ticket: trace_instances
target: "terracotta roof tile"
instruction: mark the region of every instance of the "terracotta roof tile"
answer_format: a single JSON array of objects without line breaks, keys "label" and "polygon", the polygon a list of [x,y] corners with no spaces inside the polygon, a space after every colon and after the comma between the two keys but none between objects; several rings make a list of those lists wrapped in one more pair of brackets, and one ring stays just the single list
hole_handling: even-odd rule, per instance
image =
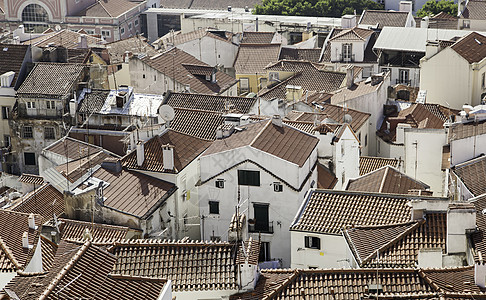
[{"label": "terracotta roof tile", "polygon": [[192,74],[186,67],[188,65],[193,65],[206,68],[213,70],[213,68],[189,54],[177,48],[172,48],[172,49],[154,56],[142,58],[142,61],[149,66],[175,80],[181,84],[190,86],[190,89],[198,93],[209,94],[218,94],[223,92],[238,82],[234,78],[220,71],[216,71],[216,82],[214,83],[207,80],[205,76],[201,76],[196,74]]},{"label": "terracotta roof tile", "polygon": [[216,140],[206,151],[202,156],[205,156],[220,152],[242,147],[249,146],[276,156],[295,164],[301,166],[305,163],[316,146],[318,142],[317,138],[287,125],[283,124],[282,128],[273,124],[271,120],[265,120],[244,126],[245,130],[233,133],[231,136],[220,140]]},{"label": "terracotta roof tile", "polygon": [[104,1],[99,1],[77,14],[78,16],[95,17],[109,17],[114,18],[128,12],[139,5],[143,8],[141,1],[119,0],[102,0]]},{"label": "terracotta roof tile", "polygon": [[462,38],[452,45],[451,48],[470,63],[470,64],[479,62],[486,57],[486,36],[480,34],[476,32],[472,32]]},{"label": "terracotta roof tile", "polygon": [[28,174],[22,173],[22,174],[19,179],[19,182],[24,183],[37,185],[39,186],[43,184],[44,182],[44,178],[38,175],[32,174]]},{"label": "terracotta roof tile", "polygon": [[471,201],[475,207],[476,211],[476,225],[479,230],[472,235],[472,239],[474,247],[474,257],[477,263],[480,260],[479,253],[481,254],[481,258],[483,258],[483,263],[486,255],[486,216],[483,212],[486,208],[486,193],[476,198]]},{"label": "terracotta roof tile", "polygon": [[54,263],[54,258],[58,248],[57,244],[54,243],[49,240],[43,236],[42,235],[40,236],[41,242],[42,256],[42,260],[43,270],[46,271],[50,270],[50,269]]},{"label": "terracotta roof tile", "polygon": [[428,190],[430,187],[422,182],[415,180],[403,173],[390,166],[384,166],[384,167],[355,179],[350,179],[346,188],[346,190],[353,191],[373,192],[380,193],[408,194],[409,190]]},{"label": "terracotta roof tile", "polygon": [[239,113],[248,114],[256,102],[256,98],[238,97],[202,94],[180,93],[170,92],[166,97],[164,103],[176,108],[181,108],[210,111],[219,112],[225,112],[230,111]]},{"label": "terracotta roof tile", "polygon": [[17,92],[20,97],[28,97],[29,95],[33,95],[33,97],[56,97],[58,98],[65,97],[70,94],[75,87],[75,84],[81,79],[85,67],[80,64],[56,63],[36,63],[34,67],[20,87]]},{"label": "terracotta roof tile", "polygon": [[45,220],[50,220],[54,214],[57,216],[64,214],[65,205],[64,200],[63,194],[60,192],[49,183],[46,183],[36,189],[23,197],[19,202],[10,208],[11,210],[19,212],[28,213],[33,213],[41,215]]},{"label": "terracotta roof tile", "polygon": [[372,156],[361,156],[360,159],[360,176],[374,171],[388,165],[392,167],[397,168],[399,167],[399,160],[394,158],[370,157]]},{"label": "terracotta roof tile", "polygon": [[144,54],[151,56],[158,54],[155,49],[151,45],[147,43],[147,39],[145,37],[138,35],[124,39],[116,41],[106,44],[108,51],[110,59],[110,64],[117,64],[123,62],[123,57],[126,51],[130,51],[133,55]]},{"label": "terracotta roof tile", "polygon": [[[163,42],[165,47],[168,48],[182,44],[191,41],[205,37],[210,37],[225,42],[232,43],[232,39],[233,35],[231,32],[225,31],[221,31],[213,30],[209,28],[203,28],[189,32],[183,33],[179,31],[172,33],[168,33],[161,38]],[[221,35],[224,34],[224,37]]]},{"label": "terracotta roof tile", "polygon": [[282,47],[280,53],[279,60],[301,60],[313,62],[318,63],[320,59],[320,55],[322,50],[321,48],[307,49],[292,48]]},{"label": "terracotta roof tile", "polygon": [[156,172],[164,172],[163,157],[163,152],[162,147],[169,144],[173,147],[175,173],[182,170],[204,151],[211,144],[208,141],[172,130],[169,130],[164,133],[151,139],[144,143],[144,152],[145,158],[142,166],[137,166],[137,156],[136,149],[122,159],[123,165],[128,168]]},{"label": "terracotta roof tile", "polygon": [[474,293],[480,294],[485,293],[475,284],[474,271],[474,266],[467,266],[469,267],[455,268],[431,269],[425,269],[420,271],[423,272],[423,277],[430,281],[435,285],[442,291],[452,293],[463,293],[467,294]]},{"label": "terracotta roof tile", "polygon": [[75,220],[68,219],[64,219],[60,218],[58,226],[61,234],[61,239],[72,241],[84,241],[84,236],[85,230],[88,229],[92,237],[92,242],[96,244],[104,244],[111,243],[118,240],[122,240],[127,238],[127,234],[130,230],[129,227],[123,226],[119,226],[96,223],[87,222]]},{"label": "terracotta roof tile", "polygon": [[201,139],[210,140],[216,139],[216,130],[220,125],[224,124],[224,120],[222,113],[218,112],[202,110],[185,109],[181,108],[175,108],[175,117],[170,123],[170,128],[176,131],[190,135]]},{"label": "terracotta roof tile", "polygon": [[58,251],[65,245],[60,245],[52,267],[47,274],[35,276],[17,276],[6,287],[17,294],[21,299],[26,300],[43,298],[50,299],[77,299],[81,298],[113,300],[118,299],[138,299],[142,294],[144,299],[158,299],[166,280],[158,278],[144,278],[139,276],[121,277],[114,276],[110,273],[117,260],[115,256],[98,247],[87,242],[82,245],[71,246],[71,250],[66,252]]},{"label": "terracotta roof tile", "polygon": [[466,4],[462,13],[462,18],[474,20],[484,20],[486,15],[486,3],[485,1],[477,0],[471,0],[466,2]]},{"label": "terracotta roof tile", "polygon": [[484,121],[463,123],[461,122],[451,124],[449,138],[451,140],[457,140],[480,135],[486,134],[486,120],[482,120]]},{"label": "terracotta roof tile", "polygon": [[275,35],[275,32],[243,32],[243,37],[241,41],[241,43],[252,44],[271,44],[273,39]]},{"label": "terracotta roof tile", "polygon": [[[39,47],[58,46],[62,46],[68,49],[74,49],[79,47],[79,41],[81,34],[77,32],[68,29],[64,29],[59,31],[53,32],[27,41],[22,44],[26,45],[30,45]],[[99,45],[103,43],[102,39],[87,35],[88,46]]]},{"label": "terracotta roof tile", "polygon": [[482,156],[477,158],[476,158],[454,166],[454,173],[458,176],[468,189],[473,195],[478,196],[486,193],[486,182],[484,179],[486,176],[486,156]]},{"label": "terracotta roof tile", "polygon": [[331,38],[330,37],[330,41],[354,41],[359,40],[364,41],[374,33],[374,31],[372,30],[355,27],[353,28],[346,29],[340,32],[336,35]]},{"label": "terracotta roof tile", "polygon": [[335,92],[331,99],[331,103],[335,104],[339,104],[343,103],[347,100],[351,100],[359,97],[377,92],[382,85],[384,81],[381,81],[379,84],[373,85],[369,82],[365,80],[355,84],[349,88],[345,87]]},{"label": "terracotta roof tile", "polygon": [[408,12],[391,11],[371,10],[365,10],[361,16],[359,23],[361,25],[370,25],[374,26],[378,24],[378,28],[382,28],[386,26],[389,27],[405,27],[407,20],[408,16]]},{"label": "terracotta roof tile", "polygon": [[0,75],[11,71],[16,72],[13,81],[12,79],[11,87],[15,87],[16,83],[22,67],[23,62],[29,48],[29,46],[25,45],[0,44],[1,51],[0,52]]},{"label": "terracotta roof tile", "polygon": [[295,121],[283,120],[283,123],[308,133],[314,135],[314,134],[316,130],[316,126],[314,122]]},{"label": "terracotta roof tile", "polygon": [[278,61],[280,50],[280,44],[240,44],[239,50],[235,60],[234,67],[237,75],[252,74],[250,75],[261,74],[266,74],[265,67],[271,63]]},{"label": "terracotta roof tile", "polygon": [[111,91],[110,90],[92,89],[90,91],[85,93],[83,99],[79,103],[78,109],[78,113],[84,114],[99,113],[103,107]]},{"label": "terracotta roof tile", "polygon": [[[410,200],[412,196],[385,194],[379,194],[359,192],[320,190],[316,190],[311,192],[307,199],[304,207],[296,221],[291,227],[291,230],[297,231],[314,232],[328,234],[340,234],[341,229],[345,226],[360,225],[380,225],[407,222],[410,218],[410,208],[407,204]],[[341,213],[346,210],[346,214]]]},{"label": "terracotta roof tile", "polygon": [[87,157],[94,154],[103,151],[107,151],[102,148],[98,146],[92,145],[80,140],[69,137],[65,137],[50,145],[43,150],[49,151],[65,157],[69,158],[69,160],[75,160]]},{"label": "terracotta roof tile", "polygon": [[317,183],[317,188],[320,189],[333,189],[338,180],[337,179],[333,172],[332,172],[327,168],[320,164],[318,164],[317,167],[318,178]]}]

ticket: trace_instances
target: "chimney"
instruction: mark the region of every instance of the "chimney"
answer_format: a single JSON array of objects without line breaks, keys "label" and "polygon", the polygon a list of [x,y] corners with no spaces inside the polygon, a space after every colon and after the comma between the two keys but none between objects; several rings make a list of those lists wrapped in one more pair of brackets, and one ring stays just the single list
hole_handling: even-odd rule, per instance
[{"label": "chimney", "polygon": [[425,58],[427,59],[433,56],[439,52],[439,42],[437,41],[428,41],[426,45],[426,51]]},{"label": "chimney", "polygon": [[22,236],[22,244],[23,248],[30,248],[28,236],[28,232],[24,232]]},{"label": "chimney", "polygon": [[283,127],[283,123],[282,119],[280,115],[273,115],[272,120],[272,124],[279,127]]},{"label": "chimney", "polygon": [[139,140],[136,146],[136,147],[137,165],[140,167],[143,165],[144,161],[144,146],[143,141]]},{"label": "chimney", "polygon": [[33,213],[31,213],[28,218],[28,224],[30,229],[34,229],[34,230],[38,227],[35,224],[35,218]]},{"label": "chimney", "polygon": [[412,12],[412,1],[400,1],[399,6],[399,11],[402,12]]},{"label": "chimney", "polygon": [[133,53],[129,51],[125,51],[123,59],[124,63],[129,63],[129,60],[133,57]]},{"label": "chimney", "polygon": [[71,99],[69,103],[69,109],[71,117],[75,117],[77,109],[77,103],[75,99]]},{"label": "chimney", "polygon": [[356,15],[343,15],[341,19],[341,25],[343,29],[345,29],[354,28],[356,25]]},{"label": "chimney", "polygon": [[302,98],[303,93],[302,88],[301,86],[291,85],[287,85],[286,88],[286,100],[289,101],[296,101]]},{"label": "chimney", "polygon": [[371,78],[371,86],[374,86],[382,82],[384,78],[384,75],[372,75]]},{"label": "chimney", "polygon": [[122,169],[120,160],[115,158],[107,158],[106,160],[101,163],[101,167],[107,170],[117,173],[121,172]]},{"label": "chimney", "polygon": [[447,253],[466,253],[468,248],[467,243],[467,235],[476,229],[476,213],[474,205],[470,203],[450,203],[447,214]]},{"label": "chimney", "polygon": [[127,98],[128,93],[125,91],[119,91],[116,95],[116,107],[121,108],[123,108],[127,100],[126,98]]},{"label": "chimney", "polygon": [[164,146],[163,147],[163,169],[166,170],[174,170],[174,146],[168,144]]},{"label": "chimney", "polygon": [[429,18],[430,20],[429,16],[425,16],[425,17],[421,19],[420,28],[428,28],[429,26],[429,20],[430,22]]},{"label": "chimney", "polygon": [[354,67],[353,65],[349,65],[346,69],[346,86],[347,88],[351,88],[354,84]]},{"label": "chimney", "polygon": [[411,128],[411,126],[410,124],[398,123],[396,127],[396,143],[399,144],[404,144],[404,134],[405,128]]},{"label": "chimney", "polygon": [[475,284],[481,288],[486,288],[486,266],[483,262],[481,251],[478,251],[478,256],[480,257],[480,261],[474,265],[474,270]]},{"label": "chimney", "polygon": [[88,48],[87,35],[85,34],[81,34],[79,37],[78,49],[79,48],[85,49]]},{"label": "chimney", "polygon": [[216,130],[216,139],[222,139],[223,137],[223,131],[222,126],[218,126],[218,128]]}]

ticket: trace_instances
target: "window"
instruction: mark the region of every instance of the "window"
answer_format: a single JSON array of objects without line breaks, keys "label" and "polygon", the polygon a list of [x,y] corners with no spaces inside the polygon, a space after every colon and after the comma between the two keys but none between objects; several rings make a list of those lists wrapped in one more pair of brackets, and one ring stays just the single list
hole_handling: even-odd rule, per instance
[{"label": "window", "polygon": [[[4,120],[8,119],[10,112],[10,107],[6,106],[2,106],[2,117]],[[484,74],[483,75],[484,77]]]},{"label": "window", "polygon": [[271,260],[270,251],[270,243],[268,242],[261,242],[260,245],[259,262],[262,262]]},{"label": "window", "polygon": [[47,139],[55,139],[55,135],[54,128],[52,127],[45,127],[44,130],[44,138]]},{"label": "window", "polygon": [[321,249],[320,244],[320,239],[319,237],[305,236],[304,238],[305,246],[306,248],[317,249]]},{"label": "window", "polygon": [[243,92],[248,92],[249,90],[249,79],[247,78],[240,78],[240,91]]},{"label": "window", "polygon": [[120,30],[121,35],[123,35],[125,33],[125,29],[123,26]]},{"label": "window", "polygon": [[132,22],[128,23],[128,29],[131,30],[132,28],[132,23],[130,23]]},{"label": "window", "polygon": [[10,136],[8,135],[4,135],[4,141],[3,146],[6,147],[10,147],[11,143],[10,140]]},{"label": "window", "polygon": [[483,72],[481,82],[483,90],[486,86],[485,77],[485,72],[484,74]]},{"label": "window", "polygon": [[111,37],[111,32],[108,30],[101,30],[101,35],[104,37]]},{"label": "window", "polygon": [[209,201],[209,213],[212,214],[219,214],[219,202],[217,201]]},{"label": "window", "polygon": [[51,101],[47,100],[46,103],[46,108],[49,109],[55,109],[55,101]]},{"label": "window", "polygon": [[274,192],[283,192],[283,187],[282,183],[278,182],[276,182],[273,184],[274,188]]},{"label": "window", "polygon": [[28,101],[27,104],[27,109],[35,109],[36,105],[35,106],[35,102],[31,101]]},{"label": "window", "polygon": [[361,143],[361,133],[362,132],[358,133],[358,139]]},{"label": "window", "polygon": [[463,28],[470,28],[470,20],[463,20]]},{"label": "window", "polygon": [[365,136],[365,141],[364,145],[366,148],[367,144],[367,133]]},{"label": "window", "polygon": [[156,75],[154,75],[154,81],[156,81]]},{"label": "window", "polygon": [[215,186],[218,188],[224,188],[224,181],[223,179],[219,179],[215,181]]},{"label": "window", "polygon": [[139,21],[137,18],[134,22],[134,26],[138,26],[139,25]]},{"label": "window", "polygon": [[346,43],[342,45],[342,59],[344,62],[348,62],[352,61],[352,44],[348,43]]},{"label": "window", "polygon": [[407,69],[399,69],[399,83],[410,84],[409,79],[409,70]]},{"label": "window", "polygon": [[41,5],[37,4],[28,4],[22,12],[22,21],[26,29],[31,32],[41,32],[47,28],[47,24],[49,21],[49,17],[47,12]]},{"label": "window", "polygon": [[390,72],[390,77],[391,75],[392,69],[390,68],[381,68],[381,72],[384,73]]},{"label": "window", "polygon": [[238,171],[238,185],[255,186],[260,186],[260,173],[259,171],[239,170]]},{"label": "window", "polygon": [[85,32],[89,35],[94,35],[95,34],[95,30],[91,29],[85,29]]},{"label": "window", "polygon": [[27,165],[36,165],[35,157],[35,153],[24,152],[24,164]]},{"label": "window", "polygon": [[261,232],[272,233],[273,231],[273,226],[270,226],[269,217],[269,205],[267,204],[256,204],[256,202],[253,206],[254,210],[254,228],[250,231],[257,232]]},{"label": "window", "polygon": [[277,72],[269,72],[269,81],[278,81],[279,79],[279,73]]},{"label": "window", "polygon": [[23,138],[33,138],[33,130],[32,126],[24,126],[23,129]]},{"label": "window", "polygon": [[146,76],[145,75],[144,73],[142,76],[142,77],[144,80]]}]

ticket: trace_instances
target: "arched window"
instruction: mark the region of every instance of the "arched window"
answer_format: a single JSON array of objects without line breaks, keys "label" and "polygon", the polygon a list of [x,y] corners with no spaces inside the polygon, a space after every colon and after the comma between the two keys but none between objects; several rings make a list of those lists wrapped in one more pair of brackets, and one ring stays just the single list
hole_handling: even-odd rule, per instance
[{"label": "arched window", "polygon": [[22,12],[22,21],[27,29],[38,32],[47,29],[47,24],[49,21],[49,17],[47,11],[43,7],[38,4],[28,4]]}]

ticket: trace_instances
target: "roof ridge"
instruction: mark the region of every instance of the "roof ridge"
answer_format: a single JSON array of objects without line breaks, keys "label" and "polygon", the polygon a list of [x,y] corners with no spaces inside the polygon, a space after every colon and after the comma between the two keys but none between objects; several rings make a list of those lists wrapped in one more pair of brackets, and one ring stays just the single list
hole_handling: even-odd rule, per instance
[{"label": "roof ridge", "polygon": [[253,146],[253,144],[261,135],[267,128],[272,122],[271,120],[267,120],[267,123],[262,129],[261,128],[259,132],[248,145],[249,146]]},{"label": "roof ridge", "polygon": [[77,252],[55,277],[49,284],[42,294],[39,298],[39,300],[43,300],[47,298],[54,289],[56,286],[73,267],[76,263],[87,250],[90,247],[91,243],[90,241],[86,241],[80,248]]},{"label": "roof ridge", "polygon": [[378,192],[381,193],[383,189],[384,184],[386,180],[388,174],[388,170],[390,169],[386,168],[388,166],[383,167],[385,168],[385,174],[384,172],[383,176]]},{"label": "roof ridge", "polygon": [[297,278],[300,274],[301,270],[294,270],[294,271],[289,277],[279,284],[278,284],[276,289],[275,289],[266,296],[261,299],[263,300],[272,299],[277,293],[281,291],[289,284]]},{"label": "roof ridge", "polygon": [[117,17],[110,14],[110,13],[102,3],[102,1],[98,0],[97,3],[100,4],[104,11],[111,17]]}]

